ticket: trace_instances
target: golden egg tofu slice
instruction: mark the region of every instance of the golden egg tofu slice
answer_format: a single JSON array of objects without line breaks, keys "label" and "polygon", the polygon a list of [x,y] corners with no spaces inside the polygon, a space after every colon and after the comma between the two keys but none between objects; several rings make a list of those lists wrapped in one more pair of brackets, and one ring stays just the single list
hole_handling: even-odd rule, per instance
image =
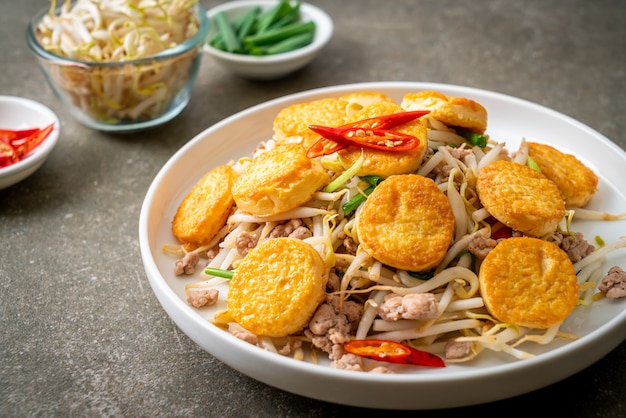
[{"label": "golden egg tofu slice", "polygon": [[256,156],[247,168],[235,181],[232,193],[237,206],[241,211],[258,216],[270,216],[296,208],[310,200],[314,193],[330,181],[330,177],[318,161],[306,157],[306,151],[300,144],[284,143]]},{"label": "golden egg tofu slice", "polygon": [[[416,171],[423,161],[427,148],[427,126],[424,120],[420,118],[391,130],[418,137],[420,144],[413,150],[397,152],[362,148],[351,146],[338,152],[339,159],[345,170],[351,167],[360,157],[364,153],[364,160],[357,174],[358,176],[371,175],[386,177],[397,174],[406,174]],[[346,124],[366,119],[399,113],[404,111],[399,105],[388,101],[376,102],[353,114],[349,118]]]},{"label": "golden egg tofu slice", "polygon": [[553,232],[565,215],[565,207],[556,184],[540,173],[525,165],[510,161],[501,160],[490,163],[481,169],[479,173],[476,188],[481,203],[492,216],[507,226],[515,230],[531,236],[541,237]]},{"label": "golden egg tofu slice", "polygon": [[544,329],[560,324],[575,309],[578,298],[578,287],[576,274],[573,266],[566,253],[553,243],[541,239],[529,237],[516,237],[502,240],[489,253],[480,266],[479,277],[480,293],[490,314],[500,321],[530,328]]},{"label": "golden egg tofu slice", "polygon": [[341,96],[340,99],[345,101],[348,103],[346,107],[346,116],[349,118],[356,112],[361,110],[375,103],[382,102],[386,102],[395,103],[395,100],[384,94],[376,92],[362,91],[359,92],[351,93]]},{"label": "golden egg tofu slice", "polygon": [[309,125],[317,125],[333,127],[340,126],[344,124],[346,120],[346,111],[347,101],[337,98],[325,98],[303,103],[295,104],[282,109],[278,113],[273,122],[274,137],[278,143],[288,142],[301,144],[306,149],[310,148],[321,136],[309,129]]},{"label": "golden egg tofu slice", "polygon": [[327,274],[325,262],[316,250],[309,244],[297,239],[289,238],[274,238],[262,242],[248,253],[236,269],[229,283],[227,301],[228,311],[236,322],[254,334],[275,337],[287,336],[303,329],[308,323],[318,306],[325,299]]},{"label": "golden egg tofu slice", "polygon": [[587,204],[597,190],[598,180],[597,176],[593,171],[574,156],[560,151],[554,147],[549,145],[533,142],[528,142],[527,144],[529,155],[537,164],[544,175],[556,184],[567,207],[581,207]]},{"label": "golden egg tofu slice", "polygon": [[356,223],[358,239],[362,248],[373,257],[390,266],[409,271],[427,271],[438,265],[445,255],[452,240],[455,222],[451,206],[447,198],[431,179],[414,174],[392,175],[379,184],[368,198],[359,212]]},{"label": "golden egg tofu slice", "polygon": [[407,111],[420,110],[430,110],[429,116],[434,118],[451,127],[461,127],[476,133],[482,134],[486,131],[487,125],[487,111],[482,105],[475,101],[467,98],[448,96],[436,91],[429,90],[427,91],[414,92],[405,94],[401,103],[401,107]]},{"label": "golden egg tofu slice", "polygon": [[237,174],[230,165],[222,165],[211,170],[202,177],[192,188],[180,204],[172,221],[172,232],[187,251],[193,250],[203,245],[207,245],[224,225],[234,205],[234,200],[232,196],[232,187]]}]

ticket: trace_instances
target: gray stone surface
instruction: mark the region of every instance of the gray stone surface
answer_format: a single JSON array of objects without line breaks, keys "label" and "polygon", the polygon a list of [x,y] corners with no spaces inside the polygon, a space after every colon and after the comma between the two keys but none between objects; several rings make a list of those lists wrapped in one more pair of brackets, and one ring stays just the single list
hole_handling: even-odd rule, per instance
[{"label": "gray stone surface", "polygon": [[[304,70],[275,82],[249,82],[230,75],[205,56],[191,103],[176,120],[149,132],[124,135],[99,134],[76,123],[53,96],[25,43],[24,34],[28,18],[45,3],[39,0],[3,1],[0,10],[0,94],[33,98],[53,108],[62,120],[61,141],[44,166],[26,181],[0,192],[0,416],[341,416],[367,410],[322,402],[280,391],[239,374],[199,348],[172,323],[154,296],[143,271],[138,244],[138,219],[143,198],[156,173],[174,152],[202,130],[233,113],[275,97],[317,87],[367,81],[429,81],[470,86],[510,94],[553,108],[586,124],[626,148],[626,5],[623,0],[573,1],[560,0],[500,1],[406,0],[310,1],[333,15],[336,33],[325,53]],[[621,344],[605,358],[571,377],[543,389],[508,400],[459,409],[454,413],[491,414],[525,410],[531,414],[553,407],[565,416],[626,416],[626,343]],[[200,0],[206,8],[219,2]],[[451,411],[433,411],[434,417]]]}]

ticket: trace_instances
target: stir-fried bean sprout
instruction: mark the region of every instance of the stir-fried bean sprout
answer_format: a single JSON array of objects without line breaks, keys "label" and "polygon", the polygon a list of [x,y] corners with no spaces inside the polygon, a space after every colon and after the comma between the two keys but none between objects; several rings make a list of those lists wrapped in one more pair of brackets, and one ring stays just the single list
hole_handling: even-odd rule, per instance
[{"label": "stir-fried bean sprout", "polygon": [[[67,1],[56,11],[56,1],[52,1],[50,11],[36,27],[35,35],[41,47],[50,53],[43,65],[47,68],[50,76],[75,105],[92,118],[109,123],[149,120],[165,112],[169,104],[185,84],[193,71],[193,64],[199,52],[198,48],[185,49],[167,56],[158,55],[182,44],[198,32],[199,19],[195,12],[195,0],[78,0],[74,2]],[[53,56],[69,59],[67,63]]]}]

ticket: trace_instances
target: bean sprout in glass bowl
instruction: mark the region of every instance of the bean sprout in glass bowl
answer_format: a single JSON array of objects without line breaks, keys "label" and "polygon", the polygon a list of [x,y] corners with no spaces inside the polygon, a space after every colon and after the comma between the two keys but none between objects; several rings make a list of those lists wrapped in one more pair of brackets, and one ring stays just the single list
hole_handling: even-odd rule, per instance
[{"label": "bean sprout in glass bowl", "polygon": [[[26,36],[28,45],[37,58],[46,80],[58,98],[79,122],[95,130],[114,132],[135,131],[160,125],[176,117],[188,105],[202,57],[201,49],[206,39],[210,24],[202,7],[198,4],[188,7],[175,0],[164,2],[166,6],[131,7],[126,1],[112,0],[97,3],[87,0],[78,0],[70,4],[66,3],[54,10],[46,7],[33,17],[28,27]],[[104,10],[106,3],[111,8]]]}]

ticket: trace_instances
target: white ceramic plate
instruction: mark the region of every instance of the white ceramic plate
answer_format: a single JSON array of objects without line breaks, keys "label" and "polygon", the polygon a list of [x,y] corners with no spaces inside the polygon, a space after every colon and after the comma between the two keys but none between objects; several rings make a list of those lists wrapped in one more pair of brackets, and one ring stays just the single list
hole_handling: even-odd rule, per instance
[{"label": "white ceramic plate", "polygon": [[[242,156],[248,156],[259,142],[271,137],[273,119],[280,109],[291,104],[360,91],[377,91],[399,100],[405,92],[434,89],[448,95],[472,98],[485,106],[489,114],[488,135],[515,150],[522,139],[548,143],[577,156],[600,175],[599,190],[588,207],[619,214],[626,210],[626,178],[622,172],[626,162],[626,153],[594,130],[562,114],[530,102],[492,92],[450,85],[403,82],[383,82],[347,85],[318,89],[273,100],[233,115],[201,133],[175,154],[160,171],[149,189],[141,211],[139,233],[142,258],[149,281],[160,303],[177,325],[193,340],[207,351],[230,366],[253,378],[286,391],[321,400],[354,406],[391,409],[431,409],[463,406],[493,401],[518,395],[543,387],[565,378],[594,363],[626,339],[626,300],[602,300],[589,307],[578,307],[561,329],[579,335],[578,340],[531,347],[538,356],[521,362],[499,353],[483,352],[475,361],[439,369],[409,369],[397,374],[373,374],[332,369],[325,364],[314,364],[298,361],[268,352],[239,340],[209,323],[215,310],[226,308],[221,301],[216,307],[197,310],[185,303],[184,285],[198,278],[177,278],[173,273],[174,258],[163,253],[161,245],[177,243],[170,231],[171,221],[178,205],[198,179],[211,168]],[[589,237],[600,235],[609,243],[626,232],[626,220],[609,222],[576,222],[574,228]],[[626,268],[626,254],[620,250],[611,254],[606,268],[619,264]]]}]

